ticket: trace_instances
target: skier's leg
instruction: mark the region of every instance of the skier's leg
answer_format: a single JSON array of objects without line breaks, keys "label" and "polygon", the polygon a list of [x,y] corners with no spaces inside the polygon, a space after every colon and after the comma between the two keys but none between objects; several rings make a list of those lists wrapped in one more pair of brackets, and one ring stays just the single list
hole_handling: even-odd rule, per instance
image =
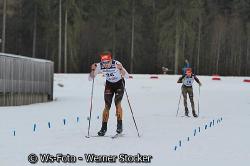
[{"label": "skier's leg", "polygon": [[117,121],[122,120],[123,110],[122,112],[121,102],[117,104],[116,105],[116,111]]},{"label": "skier's leg", "polygon": [[104,93],[105,107],[103,111],[102,118],[102,125],[101,129],[98,133],[98,135],[103,136],[104,136],[107,130],[107,125],[109,117],[109,112],[112,102],[112,100],[114,93],[110,87],[106,86],[105,89]]},{"label": "skier's leg", "polygon": [[182,93],[184,101],[185,113],[186,116],[188,116],[188,112],[187,101],[187,87],[182,86]]},{"label": "skier's leg", "polygon": [[193,88],[192,87],[188,89],[189,98],[191,103],[192,111],[193,116],[196,117],[197,117],[197,114],[195,112],[195,107],[193,97]]},{"label": "skier's leg", "polygon": [[111,107],[113,97],[114,93],[112,89],[113,88],[111,88],[107,86],[106,85],[104,93],[105,107],[103,111],[103,122],[108,122],[109,115],[109,111]]},{"label": "skier's leg", "polygon": [[121,102],[123,97],[124,91],[123,89],[117,89],[116,93],[115,94],[115,100],[116,112],[117,120],[122,120],[122,111]]},{"label": "skier's leg", "polygon": [[109,117],[109,113],[110,107],[105,104],[105,107],[103,111],[102,118],[102,122],[106,122],[107,124]]},{"label": "skier's leg", "polygon": [[122,117],[123,113],[121,105],[121,103],[124,93],[124,88],[122,87],[120,88],[119,88],[116,90],[115,97],[116,113],[117,119],[117,133],[121,133],[123,129],[122,128]]},{"label": "skier's leg", "polygon": [[122,117],[123,113],[121,105],[121,101],[120,103],[116,104],[116,109],[117,123],[117,128],[116,132],[119,133],[121,133],[123,131],[122,124]]}]

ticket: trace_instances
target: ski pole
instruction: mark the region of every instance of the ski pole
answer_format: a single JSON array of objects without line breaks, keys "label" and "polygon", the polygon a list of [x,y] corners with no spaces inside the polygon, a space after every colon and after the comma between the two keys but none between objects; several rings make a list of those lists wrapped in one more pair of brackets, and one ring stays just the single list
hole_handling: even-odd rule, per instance
[{"label": "ski pole", "polygon": [[89,114],[90,112],[89,117],[88,131],[88,136],[85,137],[89,138],[90,124],[91,120],[92,106],[93,97],[94,83],[94,77],[92,83],[91,97],[91,99],[90,103],[91,101],[90,105],[90,109]]},{"label": "ski pole", "polygon": [[178,115],[180,102],[181,100],[182,91],[180,94],[178,105],[176,116],[177,118]]},{"label": "ski pole", "polygon": [[123,81],[122,81],[124,89],[127,99],[130,109],[132,116],[135,126],[135,127],[137,131],[138,137],[140,137],[140,136],[137,125],[135,119],[131,105],[129,99],[125,86]]},{"label": "ski pole", "polygon": [[199,92],[198,105],[198,117],[199,115],[199,106],[200,94],[200,84],[199,86]]}]

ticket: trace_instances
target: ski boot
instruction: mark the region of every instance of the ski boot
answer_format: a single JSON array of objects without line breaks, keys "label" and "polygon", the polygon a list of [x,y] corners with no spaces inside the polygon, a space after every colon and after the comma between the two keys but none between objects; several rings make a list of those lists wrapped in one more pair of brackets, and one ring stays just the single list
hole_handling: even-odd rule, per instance
[{"label": "ski boot", "polygon": [[194,110],[192,111],[193,117],[197,118],[198,116],[195,112]]},{"label": "ski boot", "polygon": [[122,120],[118,120],[117,123],[117,128],[116,132],[119,134],[122,133],[123,129],[122,128]]},{"label": "ski boot", "polygon": [[101,129],[98,133],[98,136],[104,136],[107,130],[107,122],[103,122],[102,125]]},{"label": "ski boot", "polygon": [[189,117],[189,114],[188,116],[189,112],[187,106],[185,109],[185,116]]}]

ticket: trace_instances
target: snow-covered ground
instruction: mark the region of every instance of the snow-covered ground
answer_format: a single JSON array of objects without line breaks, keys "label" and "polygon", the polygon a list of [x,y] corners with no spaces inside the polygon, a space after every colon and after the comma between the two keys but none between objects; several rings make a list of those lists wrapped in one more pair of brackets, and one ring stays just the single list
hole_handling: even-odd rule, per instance
[{"label": "snow-covered ground", "polygon": [[[159,76],[159,79],[149,79],[149,75],[133,75],[134,78],[126,81],[126,87],[141,137],[138,138],[129,107],[125,94],[122,103],[124,111],[124,136],[117,139],[112,139],[109,137],[98,137],[84,138],[87,134],[90,103],[91,88],[92,82],[87,81],[88,74],[71,74],[65,75],[55,75],[54,97],[55,101],[48,103],[35,104],[26,106],[12,107],[0,107],[0,166],[24,166],[31,165],[28,161],[29,154],[33,153],[37,155],[48,153],[55,155],[58,153],[74,155],[78,157],[83,157],[83,161],[78,161],[70,164],[56,163],[41,163],[40,158],[36,165],[109,165],[112,163],[87,163],[83,154],[110,155],[118,155],[124,153],[130,155],[149,155],[153,156],[150,164],[140,163],[128,164],[124,164],[117,160],[115,165],[152,165],[156,166],[177,165],[208,166],[215,165],[240,166],[249,165],[250,161],[250,84],[242,81],[245,78],[239,77],[222,77],[222,81],[212,81],[211,77],[207,76],[200,76],[199,78],[203,84],[200,90],[200,116],[198,119],[181,117],[184,113],[182,100],[180,104],[179,116],[176,119],[176,114],[180,93],[180,89],[181,85],[176,83],[179,76],[163,75]],[[93,106],[90,135],[95,136],[101,126],[101,117],[104,104],[103,96],[104,84],[104,79],[101,75],[95,80],[94,91]],[[115,134],[116,126],[115,108],[112,106],[106,135],[110,136]],[[194,88],[196,107],[198,106],[199,87],[195,83]],[[214,125],[210,126],[210,122],[214,120]],[[63,87],[58,86],[58,83],[64,84]],[[65,126],[62,119],[66,120]],[[196,136],[193,135],[196,129]],[[205,125],[209,126],[205,130]],[[50,128],[47,126],[50,122]],[[181,140],[181,147],[179,144]]]}]

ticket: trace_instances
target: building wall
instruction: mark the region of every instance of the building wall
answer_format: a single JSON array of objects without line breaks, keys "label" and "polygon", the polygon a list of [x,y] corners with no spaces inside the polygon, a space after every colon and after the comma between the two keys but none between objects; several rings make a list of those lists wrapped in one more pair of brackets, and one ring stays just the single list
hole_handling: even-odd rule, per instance
[{"label": "building wall", "polygon": [[15,55],[7,54],[0,53],[0,106],[21,105],[36,103],[41,102],[47,102],[53,100],[53,83],[54,67],[54,63],[51,61],[25,57]]}]

